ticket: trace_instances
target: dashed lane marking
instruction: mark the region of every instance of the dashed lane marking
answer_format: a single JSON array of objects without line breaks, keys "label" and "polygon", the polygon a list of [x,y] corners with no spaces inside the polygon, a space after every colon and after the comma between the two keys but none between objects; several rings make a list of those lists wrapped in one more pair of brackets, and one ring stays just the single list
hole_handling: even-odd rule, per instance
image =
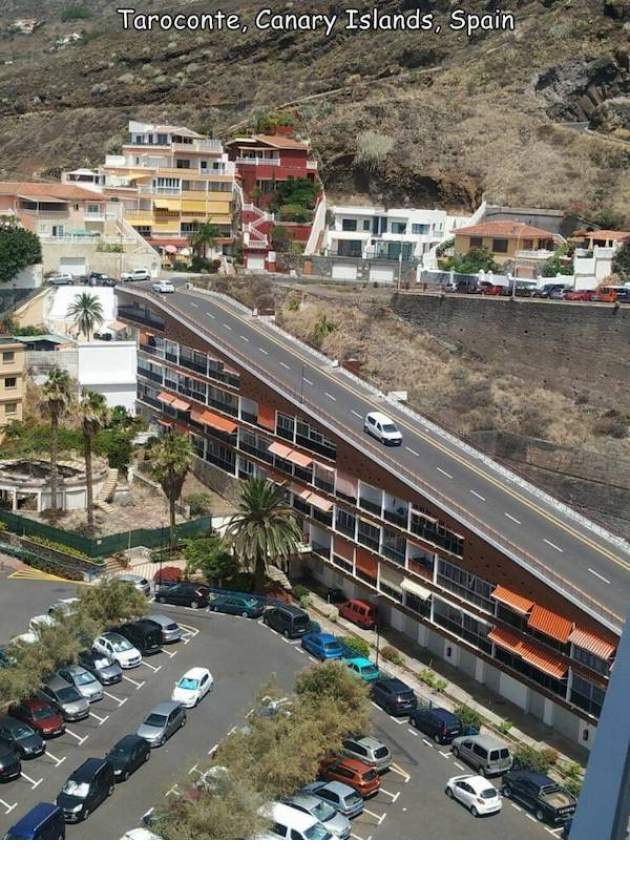
[{"label": "dashed lane marking", "polygon": [[229,330],[230,330],[231,332],[232,328],[229,324],[225,323],[223,323],[224,327]]},{"label": "dashed lane marking", "polygon": [[305,377],[303,379],[305,382],[306,383],[312,386],[313,386],[314,382],[311,380]]},{"label": "dashed lane marking", "polygon": [[351,832],[353,833],[350,833],[350,838],[352,838],[356,840],[364,841],[364,839],[356,834],[356,833]]},{"label": "dashed lane marking", "polygon": [[557,839],[561,839],[561,836],[562,828],[554,830],[548,827],[548,826],[544,826],[545,830],[550,833],[553,837]]},{"label": "dashed lane marking", "polygon": [[28,775],[21,771],[20,777],[24,779],[32,785],[31,788],[33,790],[37,788],[43,781],[43,777],[36,781]]},{"label": "dashed lane marking", "polygon": [[564,553],[563,549],[559,547],[559,546],[545,538],[543,538],[544,543],[561,553]]},{"label": "dashed lane marking", "polygon": [[477,497],[479,499],[484,502],[486,501],[486,498],[476,491],[472,489],[469,489],[470,493]]},{"label": "dashed lane marking", "polygon": [[0,798],[0,803],[5,809],[5,815],[9,814],[17,807],[17,803],[9,804]]},{"label": "dashed lane marking", "polygon": [[379,710],[381,709],[375,702],[371,701],[372,706],[376,709]]},{"label": "dashed lane marking", "polygon": [[195,772],[202,774],[202,773],[198,768],[196,763],[189,769],[188,773],[189,775]]},{"label": "dashed lane marking", "polygon": [[328,392],[325,392],[325,395],[331,400],[336,402],[336,397]]},{"label": "dashed lane marking", "polygon": [[351,414],[361,419],[364,417],[361,414],[354,410],[351,410]]},{"label": "dashed lane marking", "polygon": [[453,764],[459,769],[462,771],[464,771],[466,770],[464,766],[458,762],[454,762]]},{"label": "dashed lane marking", "polygon": [[179,626],[186,630],[189,633],[194,637],[195,637],[200,633],[199,629],[190,625],[184,624],[180,622]]},{"label": "dashed lane marking", "polygon": [[407,446],[406,445],[406,450],[410,452],[413,455],[417,457],[419,457],[419,453],[415,450]]},{"label": "dashed lane marking", "polygon": [[240,335],[240,337],[243,341],[248,342],[249,340],[246,336]]},{"label": "dashed lane marking", "polygon": [[95,713],[91,711],[90,710],[89,715],[89,716],[95,719],[99,722],[99,725],[101,725],[109,719],[109,715],[102,717]]},{"label": "dashed lane marking", "polygon": [[415,736],[418,736],[418,732],[411,728],[408,728],[408,732]]},{"label": "dashed lane marking", "polygon": [[606,578],[594,570],[588,567],[588,571],[604,583],[609,584],[611,583],[609,579]]},{"label": "dashed lane marking", "polygon": [[408,720],[406,719],[399,719],[393,716],[388,717],[395,723],[399,725],[404,725],[406,724]]},{"label": "dashed lane marking", "polygon": [[440,750],[439,753],[441,755],[445,758],[449,759],[452,755],[452,753],[448,752],[449,753]]},{"label": "dashed lane marking", "polygon": [[506,512],[505,511],[505,516],[512,521],[518,525],[521,525],[521,521],[516,518],[510,514]]},{"label": "dashed lane marking", "polygon": [[65,733],[70,735],[75,738],[78,742],[79,746],[80,746],[87,740],[88,736],[89,735],[86,735],[82,737],[78,735],[72,731],[70,729],[66,728]]},{"label": "dashed lane marking", "polygon": [[437,466],[436,470],[443,475],[452,480],[453,476],[443,469]]},{"label": "dashed lane marking", "polygon": [[294,646],[297,652],[301,654],[305,654],[305,651],[301,648],[297,646]]},{"label": "dashed lane marking", "polygon": [[208,312],[206,312],[206,315],[211,318],[214,319],[215,317],[212,313]]},{"label": "dashed lane marking", "polygon": [[517,811],[520,812],[522,811],[522,808],[513,802],[510,801],[511,806]]},{"label": "dashed lane marking", "polygon": [[103,694],[107,697],[114,701],[118,703],[119,707],[123,705],[128,699],[127,697],[123,698],[118,698],[114,695],[104,690],[103,689]]},{"label": "dashed lane marking", "polygon": [[280,365],[284,368],[290,371],[291,371],[291,367],[287,364],[281,361],[280,360]]},{"label": "dashed lane marking", "polygon": [[526,813],[526,817],[535,823],[537,822],[536,818],[532,815],[528,813]]},{"label": "dashed lane marking", "polygon": [[55,762],[55,767],[57,767],[63,763],[66,759],[67,757],[65,756],[60,759],[51,753],[47,750],[46,749],[45,754],[45,755],[50,758]]},{"label": "dashed lane marking", "polygon": [[143,680],[143,682],[138,682],[130,677],[127,676],[123,674],[122,678],[126,681],[134,685],[138,691],[142,687],[146,684]]},{"label": "dashed lane marking", "polygon": [[269,352],[261,347],[259,347],[260,352],[261,352],[266,355],[269,355]]}]

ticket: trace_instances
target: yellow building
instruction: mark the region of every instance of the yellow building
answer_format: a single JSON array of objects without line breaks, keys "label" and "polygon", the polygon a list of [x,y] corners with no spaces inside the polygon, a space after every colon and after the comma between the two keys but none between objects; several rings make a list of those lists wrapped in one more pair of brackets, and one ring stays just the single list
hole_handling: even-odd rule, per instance
[{"label": "yellow building", "polygon": [[13,421],[21,421],[23,416],[23,400],[25,388],[25,345],[11,337],[0,337],[0,438],[2,437],[4,428]]},{"label": "yellow building", "polygon": [[562,241],[562,238],[546,230],[523,223],[506,220],[499,220],[480,223],[472,226],[459,228],[455,232],[455,241],[454,250],[456,254],[463,255],[474,249],[484,249],[491,253],[498,264],[503,264],[517,257],[517,253],[554,252],[557,243]]},{"label": "yellow building", "polygon": [[211,223],[220,229],[220,243],[230,242],[233,234],[233,216],[235,192],[235,166],[228,158],[220,141],[210,139],[185,127],[147,124],[131,121],[129,125],[129,143],[124,146],[120,155],[108,155],[104,166],[99,169],[99,181],[108,200],[122,203],[125,219],[154,246],[181,248],[187,245],[189,236],[202,224]]}]

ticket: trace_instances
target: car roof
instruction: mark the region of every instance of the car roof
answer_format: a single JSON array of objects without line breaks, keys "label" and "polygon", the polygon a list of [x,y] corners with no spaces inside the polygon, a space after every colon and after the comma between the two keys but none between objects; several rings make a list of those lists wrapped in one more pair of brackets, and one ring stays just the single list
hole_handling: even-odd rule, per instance
[{"label": "car roof", "polygon": [[535,771],[532,769],[518,769],[518,768],[511,771],[517,776],[526,778],[538,786],[546,786],[555,782],[550,777],[543,773]]},{"label": "car roof", "polygon": [[373,736],[365,735],[367,736],[349,736],[349,739],[353,740],[358,743],[367,748],[374,749],[385,746],[384,742],[377,738]]},{"label": "car roof", "polygon": [[412,691],[411,687],[406,684],[396,677],[390,677],[386,678],[380,679],[378,681],[380,684],[385,686],[392,691]]},{"label": "car roof", "polygon": [[333,780],[329,781],[318,781],[314,782],[308,786],[308,790],[317,791],[323,788],[329,789],[341,798],[345,797],[352,793],[356,792],[353,787],[340,781]]},{"label": "car roof", "polygon": [[368,416],[372,418],[380,423],[384,422],[391,423],[395,423],[391,418],[384,413],[377,411],[368,412]]},{"label": "car roof", "polygon": [[17,726],[24,727],[24,723],[12,716],[8,715],[2,715],[0,718],[0,726],[8,727],[9,728],[13,728]]},{"label": "car roof", "polygon": [[129,749],[135,745],[140,742],[146,743],[145,739],[137,735],[133,734],[128,734],[118,740],[112,749],[117,748]]},{"label": "car roof", "polygon": [[160,703],[153,707],[148,715],[153,714],[165,715],[169,715],[175,708],[181,707],[179,703],[171,701],[165,701]]},{"label": "car roof", "polygon": [[336,765],[341,764],[349,768],[354,769],[357,773],[361,774],[368,770],[373,769],[374,765],[339,754],[336,754],[324,760],[326,765]]},{"label": "car roof", "polygon": [[100,758],[91,757],[86,760],[76,769],[70,774],[67,780],[74,780],[79,781],[83,778],[90,778],[105,764],[107,760]]},{"label": "car roof", "polygon": [[178,626],[176,621],[172,617],[159,613],[152,613],[142,620],[150,621],[157,624],[161,626],[169,626],[171,625]]},{"label": "car roof", "polygon": [[46,680],[45,685],[52,690],[57,690],[68,687],[72,688],[73,687],[69,682],[59,675],[56,674]]},{"label": "car roof", "polygon": [[460,723],[459,718],[453,713],[443,708],[430,708],[428,712],[433,713],[441,719],[448,722],[455,722]]},{"label": "car roof", "polygon": [[373,662],[364,657],[358,656],[347,659],[346,663],[350,664],[354,664],[357,666],[361,667],[372,666],[376,666]]},{"label": "car roof", "polygon": [[126,573],[120,574],[115,576],[117,580],[130,581],[128,582],[135,581],[141,582],[148,580],[144,577],[133,573]]},{"label": "car roof", "polygon": [[496,789],[490,781],[481,775],[465,775],[458,778],[458,780],[466,781],[468,783],[478,792],[484,789]]},{"label": "car roof", "polygon": [[495,749],[509,749],[507,742],[492,735],[484,734],[480,734],[478,735],[473,735],[461,736],[455,739],[458,744],[468,740],[472,740],[483,748],[488,750]]},{"label": "car roof", "polygon": [[74,664],[63,665],[63,666],[59,668],[67,671],[73,674],[85,673],[86,672],[85,668],[81,667],[80,665]]},{"label": "car roof", "polygon": [[200,678],[205,675],[209,672],[207,668],[199,667],[193,667],[186,671],[181,678]]},{"label": "car roof", "polygon": [[59,813],[60,809],[56,804],[42,802],[37,804],[32,808],[10,828],[10,833],[19,833],[30,832],[32,829],[45,821],[54,814]]},{"label": "car roof", "polygon": [[298,829],[302,829],[310,827],[318,821],[309,812],[300,810],[287,805],[282,802],[276,801],[271,803],[269,807],[264,808],[265,816],[271,817],[275,822],[280,823],[288,827],[293,827]]},{"label": "car roof", "polygon": [[123,635],[118,632],[114,630],[106,631],[98,636],[97,639],[102,639],[104,638],[109,639],[113,638],[126,639]]}]

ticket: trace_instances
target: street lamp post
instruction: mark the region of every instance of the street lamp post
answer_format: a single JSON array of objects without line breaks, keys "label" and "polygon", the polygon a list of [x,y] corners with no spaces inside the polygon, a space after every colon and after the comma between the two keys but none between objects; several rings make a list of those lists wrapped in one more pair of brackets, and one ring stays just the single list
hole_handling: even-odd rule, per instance
[{"label": "street lamp post", "polygon": [[376,610],[375,615],[376,644],[376,657],[375,664],[378,669],[380,650],[380,634],[379,623],[378,610]]}]

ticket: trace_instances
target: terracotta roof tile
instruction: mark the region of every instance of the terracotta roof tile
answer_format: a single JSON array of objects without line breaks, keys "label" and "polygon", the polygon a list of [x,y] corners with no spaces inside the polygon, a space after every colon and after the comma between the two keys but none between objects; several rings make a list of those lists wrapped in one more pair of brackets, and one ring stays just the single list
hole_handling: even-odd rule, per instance
[{"label": "terracotta roof tile", "polygon": [[486,221],[475,225],[455,229],[453,233],[457,236],[461,235],[468,236],[480,236],[510,238],[541,238],[557,240],[562,238],[549,231],[520,222],[516,222],[508,220]]},{"label": "terracotta roof tile", "polygon": [[0,181],[0,195],[22,195],[28,198],[43,198],[48,197],[65,200],[89,200],[93,202],[100,202],[105,200],[102,194],[80,186],[56,183],[13,181]]}]

